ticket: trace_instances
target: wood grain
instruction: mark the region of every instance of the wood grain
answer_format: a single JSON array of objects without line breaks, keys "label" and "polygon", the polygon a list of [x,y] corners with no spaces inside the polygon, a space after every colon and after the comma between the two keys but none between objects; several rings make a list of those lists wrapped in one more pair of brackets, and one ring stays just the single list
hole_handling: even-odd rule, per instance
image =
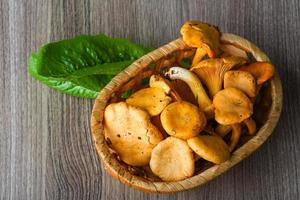
[{"label": "wood grain", "polygon": [[[299,55],[300,49],[300,2],[296,0],[285,1],[281,0],[252,1],[236,0],[213,1],[137,0],[125,1],[127,0],[100,1],[96,0],[74,1],[0,0],[0,139],[0,199],[293,199],[300,199],[300,133],[298,129],[300,125],[300,59]],[[157,47],[178,37],[181,24],[188,19],[199,19],[218,25],[222,31],[238,34],[254,42],[265,51],[276,66],[282,79],[284,95],[284,105],[281,119],[273,135],[257,152],[228,172],[205,186],[186,192],[168,195],[147,194],[128,187],[112,179],[103,169],[93,147],[89,124],[93,101],[68,96],[57,92],[42,85],[27,75],[27,59],[29,54],[46,42],[72,37],[81,34],[95,34],[101,32],[117,37],[125,37],[148,46]]]}]

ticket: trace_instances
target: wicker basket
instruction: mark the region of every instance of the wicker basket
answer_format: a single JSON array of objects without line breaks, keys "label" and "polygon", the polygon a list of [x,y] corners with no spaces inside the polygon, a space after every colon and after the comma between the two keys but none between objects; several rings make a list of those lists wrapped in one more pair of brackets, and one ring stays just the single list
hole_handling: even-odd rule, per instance
[{"label": "wicker basket", "polygon": [[[219,165],[211,165],[197,172],[191,177],[184,180],[173,182],[166,182],[156,179],[146,178],[138,173],[130,167],[121,162],[111,150],[105,140],[103,132],[103,118],[104,110],[109,102],[116,101],[121,93],[131,87],[137,87],[136,82],[136,78],[140,79],[155,73],[164,66],[178,63],[183,58],[193,56],[194,49],[187,47],[184,43],[181,38],[179,38],[159,48],[140,58],[112,79],[110,83],[101,91],[96,100],[93,108],[91,121],[92,133],[95,143],[97,151],[102,160],[106,169],[110,175],[124,183],[144,191],[165,193],[168,192],[177,192],[193,188],[204,184],[226,171],[241,161],[261,146],[271,134],[277,123],[280,116],[282,105],[282,86],[277,71],[268,86],[270,91],[268,98],[271,100],[269,111],[266,119],[254,137],[243,143],[233,152],[231,158],[227,161]],[[226,43],[231,44],[245,51],[258,61],[269,61],[269,58],[256,45],[241,37],[227,33],[223,33],[221,39],[222,43]]]}]

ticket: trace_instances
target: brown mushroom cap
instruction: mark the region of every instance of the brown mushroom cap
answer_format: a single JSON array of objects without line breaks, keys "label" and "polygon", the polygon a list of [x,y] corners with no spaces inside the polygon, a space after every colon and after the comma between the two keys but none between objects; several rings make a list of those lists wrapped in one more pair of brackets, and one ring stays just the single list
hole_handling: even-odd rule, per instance
[{"label": "brown mushroom cap", "polygon": [[230,157],[229,147],[228,146],[220,137],[216,136],[204,135],[199,135],[201,136],[194,137],[186,141],[191,149],[201,157],[206,160],[207,160],[216,164],[219,164],[229,159]]},{"label": "brown mushroom cap", "polygon": [[259,85],[260,85],[271,78],[273,76],[275,69],[273,65],[269,62],[257,62],[255,63],[251,63],[253,64],[243,66],[239,68],[239,70],[244,71],[246,71],[250,73],[256,78],[258,86]]},{"label": "brown mushroom cap", "polygon": [[160,114],[165,107],[170,103],[172,99],[168,96],[166,94],[164,90],[160,88],[152,87],[153,88],[148,88],[142,89],[136,92],[129,97],[126,101],[129,105],[131,105],[139,107],[149,112],[150,115],[153,116]]},{"label": "brown mushroom cap", "polygon": [[225,89],[220,91],[215,95],[213,100],[213,104],[215,108],[215,118],[218,123],[225,125],[227,125],[239,123],[248,118],[252,115],[253,111],[253,105],[249,98],[241,91],[235,88],[227,88]]},{"label": "brown mushroom cap", "polygon": [[145,111],[139,108],[129,105],[124,102],[120,102],[118,103],[114,103],[107,106],[104,113],[104,128],[105,138],[111,143],[111,147],[115,150],[123,161],[128,164],[134,166],[143,166],[148,164],[150,160],[151,152],[155,145],[159,143],[163,138],[162,134],[159,131],[150,121],[150,115]]},{"label": "brown mushroom cap", "polygon": [[250,73],[245,71],[234,70],[232,71],[227,71],[224,76],[224,88],[234,87],[240,90],[246,94],[250,97],[255,97],[256,95],[257,86],[256,85],[256,80]]},{"label": "brown mushroom cap", "polygon": [[197,74],[197,75],[203,83],[207,86],[210,96],[213,97],[217,92],[221,90],[224,76],[225,72],[229,71],[229,70],[238,65],[245,64],[246,60],[244,58],[233,56],[228,57],[203,60],[195,66],[191,68],[191,72],[192,71]]},{"label": "brown mushroom cap", "polygon": [[203,130],[206,124],[206,118],[203,112],[200,111],[198,107],[190,103],[183,101],[179,101],[181,102],[174,102],[170,104],[165,108],[161,114],[161,120],[163,128],[164,128],[169,135],[182,139],[188,139],[197,135]]},{"label": "brown mushroom cap", "polygon": [[219,48],[220,44],[220,33],[218,30],[218,28],[209,24],[198,21],[188,21],[184,23],[184,24],[181,28],[180,32],[183,38],[183,41],[188,45],[192,47],[203,48],[207,52],[208,56],[212,58],[217,56],[220,52]]},{"label": "brown mushroom cap", "polygon": [[189,147],[186,142],[180,139],[172,137],[168,137],[168,138],[159,143],[153,150],[151,156],[150,167],[154,174],[155,174],[163,180],[166,181],[177,181],[182,180],[191,176],[194,174],[195,167],[194,162],[194,156],[192,151]]}]

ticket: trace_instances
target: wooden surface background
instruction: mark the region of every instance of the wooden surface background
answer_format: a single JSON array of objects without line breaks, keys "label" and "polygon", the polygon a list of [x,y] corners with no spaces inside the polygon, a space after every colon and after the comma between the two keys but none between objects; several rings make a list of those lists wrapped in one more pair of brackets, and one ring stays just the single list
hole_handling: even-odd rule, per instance
[{"label": "wooden surface background", "polygon": [[[140,1],[119,0],[103,1],[96,0],[74,1],[0,0],[0,199],[136,199],[280,199],[296,200],[300,198],[300,44],[300,0],[263,0],[243,1],[239,0],[207,1],[146,0]],[[82,34],[94,34],[102,32],[115,37],[124,37],[148,46],[157,47],[179,36],[179,27],[188,19],[200,19],[219,26],[220,30],[237,34],[245,37],[258,44],[269,56],[277,68],[282,79],[284,92],[284,103],[282,117],[274,133],[261,149],[228,172],[203,187],[180,193],[165,195],[144,193],[128,187],[109,177],[102,167],[95,151],[90,133],[90,117],[93,101],[64,95],[46,87],[27,75],[27,61],[29,54],[47,42],[68,38]]]}]

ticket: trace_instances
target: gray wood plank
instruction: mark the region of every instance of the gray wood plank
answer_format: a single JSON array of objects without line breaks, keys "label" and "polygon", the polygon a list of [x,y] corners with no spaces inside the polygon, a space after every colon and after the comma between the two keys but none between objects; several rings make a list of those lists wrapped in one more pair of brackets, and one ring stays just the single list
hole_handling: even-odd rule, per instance
[{"label": "gray wood plank", "polygon": [[[194,1],[174,0],[124,0],[102,1],[94,0],[78,1],[64,0],[43,1],[31,0],[26,1],[10,0],[1,0],[0,5],[0,137],[0,199],[219,199],[300,199],[300,120],[300,59],[299,55],[300,49],[300,2],[296,0],[260,1],[231,0],[218,1],[198,0]],[[29,53],[47,42],[73,37],[82,34],[95,34],[102,32],[114,37],[124,37],[147,46],[157,47],[179,36],[179,29],[182,23],[189,19],[199,19],[219,26],[222,31],[235,33],[245,37],[258,44],[269,56],[276,66],[283,81],[284,97],[284,106],[281,120],[272,136],[261,149],[228,172],[203,187],[180,193],[164,195],[144,193],[128,187],[111,178],[104,170],[94,149],[89,127],[90,117],[93,101],[64,95],[48,88],[30,77],[26,72]]]}]

